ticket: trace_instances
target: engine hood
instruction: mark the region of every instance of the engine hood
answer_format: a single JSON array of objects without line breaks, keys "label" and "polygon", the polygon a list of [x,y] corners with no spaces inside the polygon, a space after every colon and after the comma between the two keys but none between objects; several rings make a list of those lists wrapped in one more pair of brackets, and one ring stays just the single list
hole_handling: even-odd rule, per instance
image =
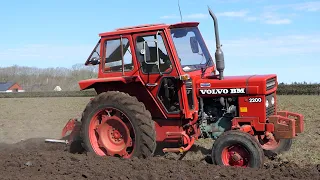
[{"label": "engine hood", "polygon": [[198,79],[195,81],[198,95],[224,95],[226,94],[233,95],[237,94],[240,95],[248,94],[252,95],[263,94],[268,94],[275,91],[277,88],[277,76],[274,74],[270,74],[266,75],[256,75],[234,76],[225,76],[223,80],[218,79],[213,76],[208,76],[204,78]]}]

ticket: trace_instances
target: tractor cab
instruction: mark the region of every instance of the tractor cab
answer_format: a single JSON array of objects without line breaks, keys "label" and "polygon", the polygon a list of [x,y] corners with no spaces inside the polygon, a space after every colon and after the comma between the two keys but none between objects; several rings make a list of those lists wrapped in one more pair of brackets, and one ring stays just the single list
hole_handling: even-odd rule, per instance
[{"label": "tractor cab", "polygon": [[[105,45],[105,47],[101,47],[101,39],[100,39],[84,65],[95,65],[100,64],[101,56],[108,56],[104,58],[109,58],[110,62],[106,62],[105,68],[111,67],[112,69],[119,68],[114,72],[122,69],[122,59],[127,60],[127,59],[136,58],[143,71],[141,72],[150,73],[160,73],[158,74],[168,73],[173,68],[177,69],[180,74],[184,74],[191,73],[200,75],[199,73],[203,72],[208,68],[213,68],[213,61],[209,51],[204,41],[198,28],[198,22],[189,22],[187,23],[181,23],[170,25],[166,25],[162,24],[137,26],[118,29],[113,33],[126,30],[128,31],[134,29],[138,31],[140,29],[154,29],[153,33],[142,34],[142,36],[135,35],[135,41],[131,43],[135,46],[133,47],[136,57],[133,57],[130,51],[130,43],[127,38],[116,40],[119,42],[113,41],[108,41]],[[124,71],[130,71],[134,63],[130,62],[124,62]],[[100,50],[105,50],[106,46],[109,43],[113,48],[109,50],[110,54]],[[110,33],[101,33],[102,39]],[[128,52],[131,56],[129,58]]]},{"label": "tractor cab", "polygon": [[[156,24],[137,26],[117,29],[111,32],[101,33],[101,37],[84,65],[99,65],[99,73],[97,77],[113,81],[117,78],[129,79],[135,77],[145,86],[158,105],[160,112],[155,114],[163,114],[158,118],[180,118],[193,119],[197,115],[198,109],[197,101],[194,90],[196,86],[192,82],[193,77],[202,77],[207,74],[215,73],[215,67],[211,56],[198,28],[199,22],[188,22],[169,25],[163,24]],[[81,89],[86,89],[94,85],[88,83],[88,79],[80,82]]]}]

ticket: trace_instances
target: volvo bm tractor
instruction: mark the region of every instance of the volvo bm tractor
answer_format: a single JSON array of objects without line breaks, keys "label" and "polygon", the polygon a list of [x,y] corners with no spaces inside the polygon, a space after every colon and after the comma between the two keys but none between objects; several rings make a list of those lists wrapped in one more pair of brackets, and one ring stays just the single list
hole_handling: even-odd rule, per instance
[{"label": "volvo bm tractor", "polygon": [[216,49],[214,57],[214,61],[198,28],[198,22],[183,22],[175,24],[153,24],[122,28],[109,32],[101,33],[99,40],[85,64],[97,66],[98,72],[97,78],[79,81],[80,90],[94,89],[97,95],[89,101],[84,110],[81,118],[69,120],[62,133],[70,147],[77,141],[87,151],[100,156],[114,156],[124,158],[138,157],[143,158],[154,156],[159,148],[161,153],[172,152],[182,153],[188,151],[199,138],[210,138],[214,139],[211,152],[212,161],[217,165],[259,168],[263,165],[267,153],[277,154],[289,150],[293,139],[304,130],[304,120],[303,115],[291,112],[277,110],[277,75],[273,74],[262,75],[224,76],[225,63],[219,37],[217,18],[209,7],[209,13],[214,23]]}]

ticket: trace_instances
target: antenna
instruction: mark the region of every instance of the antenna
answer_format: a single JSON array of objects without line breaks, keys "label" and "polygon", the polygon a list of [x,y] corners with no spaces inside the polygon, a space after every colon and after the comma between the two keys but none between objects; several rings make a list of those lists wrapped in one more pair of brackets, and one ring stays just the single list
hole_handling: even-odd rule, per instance
[{"label": "antenna", "polygon": [[179,0],[178,0],[178,4],[179,10],[181,21],[182,23],[182,15],[180,5]]}]

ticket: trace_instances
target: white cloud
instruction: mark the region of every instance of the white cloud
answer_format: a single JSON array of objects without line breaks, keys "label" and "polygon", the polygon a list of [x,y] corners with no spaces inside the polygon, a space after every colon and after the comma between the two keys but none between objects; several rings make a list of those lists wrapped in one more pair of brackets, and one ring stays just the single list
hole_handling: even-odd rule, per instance
[{"label": "white cloud", "polygon": [[282,14],[272,11],[266,11],[262,13],[259,18],[262,23],[274,25],[289,24],[293,23],[292,22],[292,21],[288,16],[290,15],[286,15]]},{"label": "white cloud", "polygon": [[320,3],[319,1],[316,1],[312,2],[307,2],[303,3],[293,4],[292,7],[297,10],[303,10],[311,12],[318,11],[320,11]]},{"label": "white cloud", "polygon": [[257,21],[265,24],[276,25],[285,25],[290,24],[293,22],[292,18],[297,15],[294,13],[283,13],[279,10],[285,9],[289,9],[299,11],[306,11],[311,12],[320,11],[320,0],[319,2],[315,1],[310,1],[308,2],[298,3],[279,5],[270,6],[266,6],[264,7],[264,11],[258,15],[253,15],[248,13],[250,12],[246,10],[233,11],[229,11],[225,12],[217,13],[217,16],[226,17],[235,17],[242,18],[246,21],[251,22],[257,22]]},{"label": "white cloud", "polygon": [[290,24],[291,22],[291,20],[289,19],[268,19],[270,20],[265,20],[265,23],[268,24],[273,24],[277,25],[284,24]]},{"label": "white cloud", "polygon": [[[291,4],[277,5],[265,6],[263,12],[257,15],[252,15],[248,10],[228,11],[216,13],[217,16],[224,17],[241,18],[246,21],[249,22],[261,22],[266,24],[275,25],[285,25],[290,24],[293,22],[292,17],[296,16],[296,14],[292,13],[279,13],[278,11],[285,8],[288,9],[299,11],[306,11],[311,12],[320,11],[320,0],[319,2],[315,1],[308,1],[310,2],[296,3]],[[200,13],[194,13],[196,14],[191,14],[183,15],[183,20],[188,19],[204,19],[209,17],[209,15],[208,14]],[[162,19],[180,19],[180,15],[168,15],[160,17]],[[241,0],[233,0],[225,1],[226,0],[220,2],[238,2]]]},{"label": "white cloud", "polygon": [[308,1],[310,2],[296,3],[280,5],[275,5],[265,6],[264,9],[265,12],[262,15],[263,22],[267,24],[272,24],[276,25],[283,24],[291,24],[292,22],[291,18],[297,15],[294,13],[279,13],[284,10],[297,11],[304,11],[311,12],[320,11],[320,2],[312,1]]},{"label": "white cloud", "polygon": [[217,16],[226,17],[242,18],[244,20],[248,22],[256,22],[258,21],[267,24],[278,25],[285,24],[289,24],[293,21],[292,20],[285,16],[271,11],[269,12],[264,12],[259,15],[254,16],[254,15],[249,14],[249,11],[247,10],[241,10],[237,11],[232,11],[217,13]]},{"label": "white cloud", "polygon": [[241,10],[239,11],[232,11],[217,13],[217,16],[226,17],[246,17],[248,13],[249,12],[245,10]]},{"label": "white cloud", "polygon": [[[268,12],[264,12],[259,15],[255,16],[254,15],[250,15],[248,10],[240,10],[238,11],[228,11],[216,13],[217,17],[223,17],[240,18],[248,22],[254,22],[259,21],[266,24],[278,25],[285,24],[289,24],[293,21],[287,17],[283,15],[281,15],[272,11]],[[194,13],[196,14],[191,14],[183,15],[183,20],[198,19],[204,19],[209,17],[209,15],[208,14],[198,13]],[[180,19],[180,16],[173,14],[175,15],[168,15],[160,17],[162,19]]]},{"label": "white cloud", "polygon": [[174,15],[166,15],[164,16],[159,17],[162,19],[176,19],[180,18],[180,16]]},{"label": "white cloud", "polygon": [[266,6],[265,9],[272,10],[272,11],[276,11],[282,9],[291,9],[295,10],[306,11],[311,12],[320,11],[320,2],[318,1],[310,1],[308,2],[296,3],[280,5],[274,5]]}]

